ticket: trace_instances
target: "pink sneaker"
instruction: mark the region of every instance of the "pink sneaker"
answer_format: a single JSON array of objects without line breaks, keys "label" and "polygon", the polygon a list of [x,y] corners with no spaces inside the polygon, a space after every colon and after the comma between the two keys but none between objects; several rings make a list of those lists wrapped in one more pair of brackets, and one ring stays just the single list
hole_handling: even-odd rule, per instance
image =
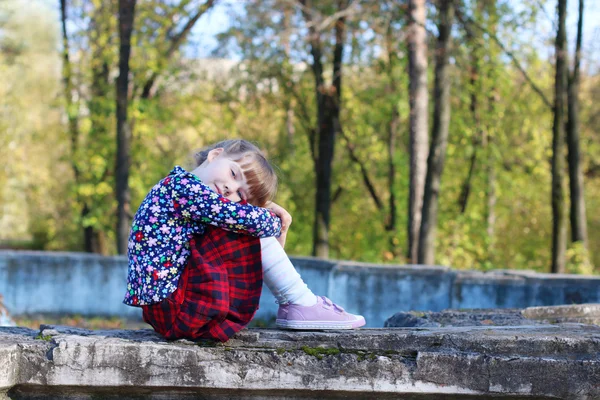
[{"label": "pink sneaker", "polygon": [[286,320],[287,318],[288,313],[289,309],[289,303],[285,303],[287,304],[280,304],[277,315],[277,320]]},{"label": "pink sneaker", "polygon": [[303,306],[291,304],[280,305],[276,321],[276,326],[280,328],[301,330],[324,329],[354,329],[365,325],[365,319],[361,316],[348,313],[341,307],[335,304],[325,296],[317,296],[317,303],[313,306]]}]

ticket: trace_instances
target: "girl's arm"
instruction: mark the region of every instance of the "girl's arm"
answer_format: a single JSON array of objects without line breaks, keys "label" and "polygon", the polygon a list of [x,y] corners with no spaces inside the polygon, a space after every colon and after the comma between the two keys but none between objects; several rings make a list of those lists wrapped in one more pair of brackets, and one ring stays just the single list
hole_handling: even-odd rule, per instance
[{"label": "girl's arm", "polygon": [[274,202],[270,202],[266,207],[276,214],[281,220],[282,225],[280,234],[277,238],[277,240],[284,249],[288,230],[292,222],[292,218],[288,211]]},{"label": "girl's arm", "polygon": [[193,219],[201,223],[213,225],[228,230],[261,238],[280,235],[281,229],[281,219],[271,210],[246,204],[232,202],[213,191],[196,177],[188,173],[170,175],[163,182],[163,186],[160,190],[166,190],[165,199],[168,203],[169,211],[178,213],[185,218]]}]

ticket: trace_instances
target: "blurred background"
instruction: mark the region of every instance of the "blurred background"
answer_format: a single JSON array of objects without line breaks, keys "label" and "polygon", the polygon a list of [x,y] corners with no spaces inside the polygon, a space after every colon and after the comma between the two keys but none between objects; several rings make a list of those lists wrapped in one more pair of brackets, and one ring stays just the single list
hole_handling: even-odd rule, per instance
[{"label": "blurred background", "polygon": [[5,249],[88,252],[110,255],[124,253],[130,220],[148,190],[176,165],[189,167],[193,150],[221,139],[239,137],[257,142],[277,168],[281,182],[277,199],[294,217],[286,248],[290,254],[393,264],[412,263],[446,265],[458,269],[527,269],[543,272],[597,273],[600,265],[600,96],[600,2],[578,0],[471,0],[439,1],[277,0],[254,1],[168,0],[1,0],[0,11],[0,246]]}]

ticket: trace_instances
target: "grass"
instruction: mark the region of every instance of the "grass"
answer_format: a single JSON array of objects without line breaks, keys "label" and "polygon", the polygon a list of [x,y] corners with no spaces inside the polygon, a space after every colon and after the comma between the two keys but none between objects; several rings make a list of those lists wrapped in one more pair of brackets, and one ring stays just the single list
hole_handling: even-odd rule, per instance
[{"label": "grass", "polygon": [[54,316],[37,315],[33,316],[18,316],[13,318],[17,326],[34,329],[38,329],[41,324],[70,326],[93,330],[114,329],[135,329],[150,328],[150,326],[141,321],[133,321],[120,318],[85,317],[79,315],[59,316]]}]

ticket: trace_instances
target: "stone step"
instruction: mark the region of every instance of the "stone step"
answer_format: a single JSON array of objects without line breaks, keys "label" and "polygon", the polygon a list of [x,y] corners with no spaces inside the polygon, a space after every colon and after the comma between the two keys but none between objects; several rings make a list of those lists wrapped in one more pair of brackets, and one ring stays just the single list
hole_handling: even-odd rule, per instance
[{"label": "stone step", "polygon": [[367,329],[349,331],[301,332],[264,329],[246,329],[224,344],[165,341],[150,330],[126,331],[122,330],[96,331],[63,327],[42,326],[39,332],[24,328],[0,328],[0,392],[12,399],[60,398],[65,399],[117,398],[188,399],[195,398],[218,399],[286,399],[331,398],[368,399],[459,399],[482,398],[533,399],[600,399],[600,327],[580,324],[557,324],[553,325]]},{"label": "stone step", "polygon": [[528,319],[523,316],[520,309],[481,309],[453,310],[451,309],[438,312],[425,311],[425,312],[418,311],[400,312],[396,313],[385,322],[384,327],[448,327],[453,326],[457,327],[468,326],[509,326],[532,325],[539,324],[540,322]]},{"label": "stone step", "polygon": [[431,327],[454,326],[517,326],[567,322],[600,325],[600,304],[580,304],[578,305],[569,305],[534,307],[522,309],[490,309],[446,310],[438,312],[420,311],[398,312],[386,320],[384,327]]},{"label": "stone step", "polygon": [[600,325],[600,304],[578,304],[574,305],[547,306],[535,307],[530,307],[523,310],[522,315],[526,318],[534,320],[553,322],[576,322]]}]

